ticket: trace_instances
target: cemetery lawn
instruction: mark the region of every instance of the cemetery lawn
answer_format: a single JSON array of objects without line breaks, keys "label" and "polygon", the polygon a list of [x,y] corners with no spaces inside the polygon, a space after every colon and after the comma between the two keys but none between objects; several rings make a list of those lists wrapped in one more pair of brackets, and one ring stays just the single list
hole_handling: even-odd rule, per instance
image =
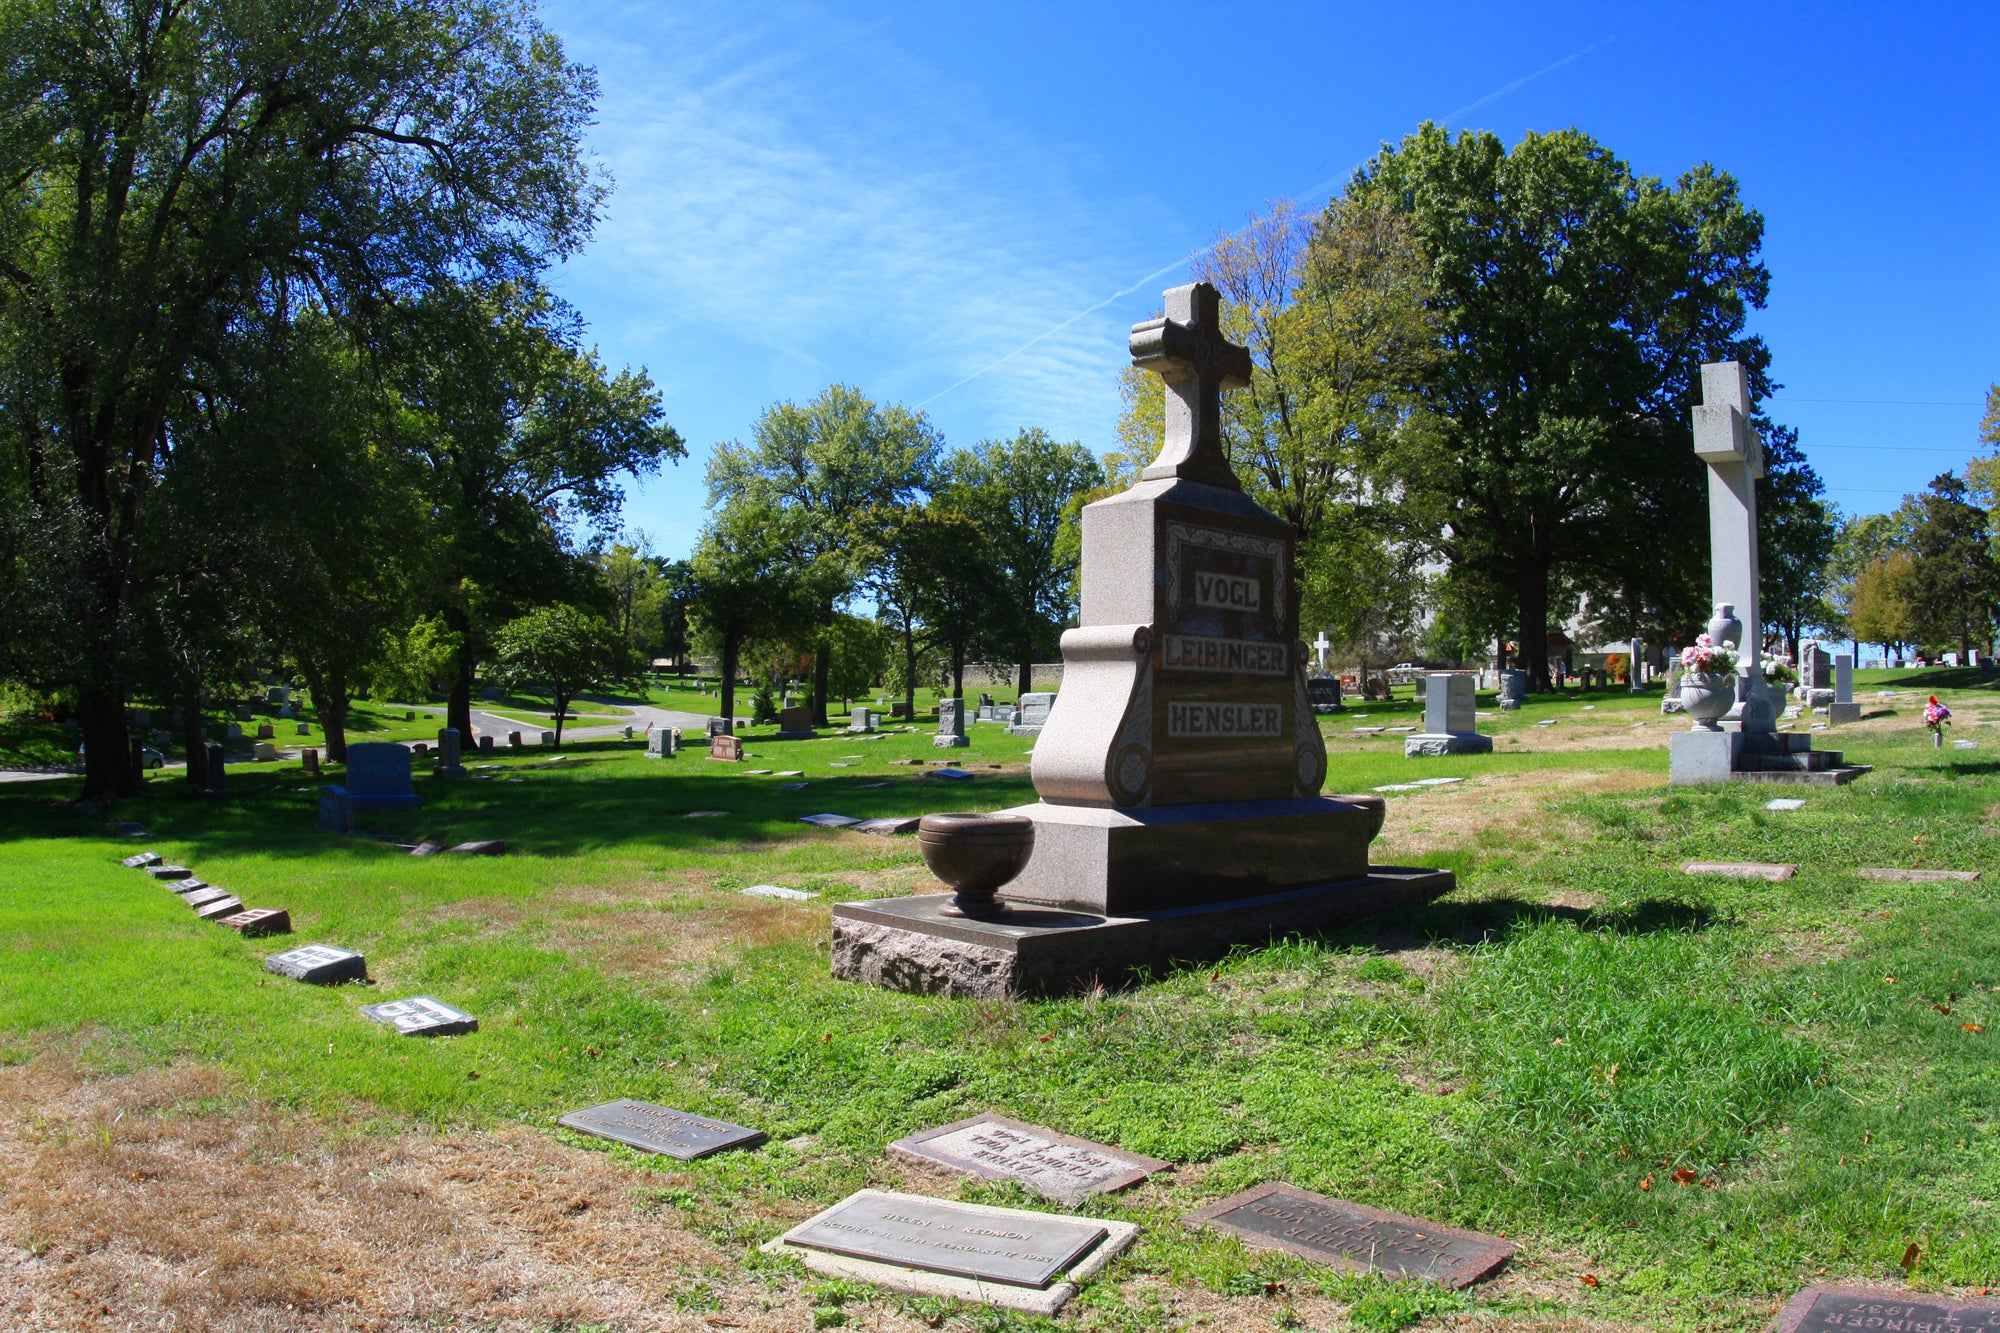
[{"label": "cemetery lawn", "polygon": [[[1762,1328],[1787,1296],[1816,1279],[1967,1293],[2000,1284],[2000,733],[2000,697],[1971,674],[1941,688],[1976,750],[1932,749],[1913,708],[1936,682],[1856,683],[1868,719],[1820,738],[1877,770],[1847,789],[1754,786],[1669,791],[1658,695],[1536,699],[1519,714],[1480,719],[1501,740],[1492,756],[1404,761],[1398,736],[1353,737],[1365,712],[1325,718],[1334,793],[1450,775],[1461,784],[1393,793],[1377,859],[1449,866],[1461,882],[1451,898],[1324,939],[1287,940],[1112,993],[1049,1002],[952,1001],[872,990],[829,979],[827,901],[930,890],[913,842],[816,829],[797,817],[997,808],[1030,800],[1023,739],[976,724],[970,750],[933,751],[925,731],[776,743],[753,728],[744,765],[649,759],[621,740],[504,755],[461,783],[418,777],[425,809],[361,820],[394,840],[506,838],[506,858],[408,858],[385,841],[314,833],[314,797],[293,763],[230,770],[231,800],[210,808],[167,780],[113,811],[77,811],[74,780],[0,785],[0,1326],[340,1329],[1027,1329]],[[884,1157],[888,1140],[987,1109],[1173,1161],[1175,1169],[1079,1211],[1141,1222],[1141,1240],[1055,1322],[945,1305],[819,1278],[755,1246],[868,1185],[1036,1208],[1024,1190],[921,1175]],[[1496,1278],[1460,1294],[1340,1276],[1182,1226],[1194,1208],[1270,1179],[1509,1238],[1520,1252]],[[561,1113],[627,1095],[765,1129],[768,1146],[681,1165],[560,1130]],[[294,936],[249,942],[195,920],[171,893],[117,859],[147,846],[257,905],[290,909]],[[374,984],[320,990],[263,973],[265,954],[313,941],[363,950]],[[360,1019],[356,1006],[417,993],[473,1011],[478,1034],[419,1042]],[[1797,863],[1785,883],[1682,875],[1688,859]],[[1860,878],[1871,865],[1983,870],[1978,882],[1906,883]],[[896,759],[949,759],[979,776],[952,783]],[[820,892],[810,903],[744,897],[758,883]],[[141,820],[154,839],[112,838],[106,818]]]}]

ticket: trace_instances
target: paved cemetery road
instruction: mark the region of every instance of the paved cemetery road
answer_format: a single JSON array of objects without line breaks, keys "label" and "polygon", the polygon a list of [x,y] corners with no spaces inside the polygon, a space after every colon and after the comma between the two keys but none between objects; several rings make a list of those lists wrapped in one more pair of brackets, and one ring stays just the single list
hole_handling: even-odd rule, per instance
[{"label": "paved cemetery road", "polygon": [[[648,725],[674,727],[686,732],[700,733],[705,731],[707,719],[704,715],[643,705],[624,705],[598,699],[580,700],[622,709],[622,714],[615,722],[578,725],[572,722],[564,727],[564,740],[598,739],[619,736],[626,726],[633,727],[635,735],[644,735]],[[522,731],[525,739],[532,741],[539,730],[554,728],[552,715],[543,723],[531,724],[476,709],[470,712],[474,735],[470,748],[476,748],[478,736],[488,734],[495,736],[496,745],[504,744],[509,732]],[[437,706],[421,706],[416,711],[444,717],[446,709]]]}]

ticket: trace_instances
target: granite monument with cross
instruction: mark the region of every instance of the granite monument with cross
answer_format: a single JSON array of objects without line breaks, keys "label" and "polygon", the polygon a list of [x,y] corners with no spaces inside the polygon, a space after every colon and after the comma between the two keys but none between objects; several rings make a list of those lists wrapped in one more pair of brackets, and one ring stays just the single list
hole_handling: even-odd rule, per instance
[{"label": "granite monument with cross", "polygon": [[1813,751],[1810,734],[1777,730],[1784,692],[1765,683],[1761,667],[1760,581],[1756,481],[1764,475],[1761,440],[1753,422],[1747,367],[1735,361],[1701,366],[1702,402],[1692,408],[1694,451],[1707,467],[1712,595],[1716,610],[1707,630],[1714,640],[1729,643],[1738,650],[1735,703],[1719,723],[1694,722],[1692,729],[1671,737],[1669,785],[1702,785],[1737,780],[1845,784],[1870,769],[1846,764],[1840,751]]},{"label": "granite monument with cross", "polygon": [[1450,872],[1370,867],[1368,852],[1386,813],[1380,796],[1321,796],[1327,756],[1308,693],[1309,650],[1299,637],[1294,529],[1245,495],[1223,452],[1221,394],[1250,378],[1250,356],[1223,336],[1217,291],[1201,282],[1167,292],[1164,317],[1133,326],[1131,358],[1166,381],[1163,449],[1132,488],[1084,508],[1080,625],[1062,636],[1063,684],[1034,752],[1030,774],[1040,801],[1005,812],[1033,819],[1034,845],[1025,869],[999,892],[1009,910],[987,921],[938,914],[945,894],[837,905],[833,913],[835,974],[911,990],[962,994],[1051,993],[1294,931],[1316,929],[1450,890]]}]

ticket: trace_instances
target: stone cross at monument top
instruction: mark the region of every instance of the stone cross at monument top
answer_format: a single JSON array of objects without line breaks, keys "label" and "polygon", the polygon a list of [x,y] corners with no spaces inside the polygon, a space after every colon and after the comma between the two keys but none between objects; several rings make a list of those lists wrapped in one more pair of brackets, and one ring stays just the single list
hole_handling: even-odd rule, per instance
[{"label": "stone cross at monument top", "polygon": [[1165,316],[1132,327],[1129,348],[1134,364],[1161,375],[1166,389],[1164,445],[1159,457],[1141,473],[1144,480],[1179,478],[1232,489],[1241,489],[1222,449],[1220,400],[1223,390],[1248,386],[1252,365],[1247,349],[1229,342],[1221,330],[1219,293],[1209,283],[1193,283],[1165,292]]},{"label": "stone cross at monument top", "polygon": [[1747,369],[1740,362],[1706,363],[1701,368],[1703,401],[1693,408],[1694,449],[1709,467],[1710,545],[1713,601],[1731,604],[1743,626],[1740,648],[1743,662],[1755,673],[1761,639],[1759,607],[1759,574],[1755,480],[1764,475],[1760,438],[1751,421]]}]

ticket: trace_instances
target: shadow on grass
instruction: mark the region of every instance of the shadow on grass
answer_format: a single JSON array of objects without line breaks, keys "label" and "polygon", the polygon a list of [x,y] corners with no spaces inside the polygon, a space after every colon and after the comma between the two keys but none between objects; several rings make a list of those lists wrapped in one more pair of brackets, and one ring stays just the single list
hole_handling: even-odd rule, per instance
[{"label": "shadow on grass", "polygon": [[1567,921],[1584,930],[1624,934],[1699,931],[1716,924],[1716,914],[1706,906],[1673,899],[1647,899],[1608,908],[1583,908],[1532,902],[1512,897],[1497,897],[1465,902],[1443,900],[1386,914],[1315,938],[1343,948],[1366,948],[1385,953],[1415,951],[1447,941],[1460,945],[1502,943],[1518,932],[1551,921]]}]

